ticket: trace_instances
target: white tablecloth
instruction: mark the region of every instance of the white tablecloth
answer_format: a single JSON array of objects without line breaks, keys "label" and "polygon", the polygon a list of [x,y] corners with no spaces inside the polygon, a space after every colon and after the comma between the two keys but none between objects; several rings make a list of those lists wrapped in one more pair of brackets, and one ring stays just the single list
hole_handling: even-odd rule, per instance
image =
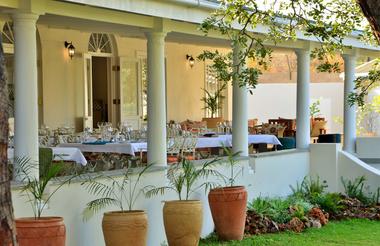
[{"label": "white tablecloth", "polygon": [[[137,153],[142,151],[143,152],[147,151],[147,142],[124,142],[122,143],[110,143],[98,145],[91,144],[71,143],[60,144],[59,147],[74,147],[79,149],[83,152],[94,152],[117,153],[128,154],[133,156]],[[198,137],[197,142],[196,148],[203,148],[220,147],[224,146],[228,147],[232,146],[232,135],[220,135],[216,137]],[[263,143],[277,145],[282,145],[275,135],[248,135],[248,144],[254,144]]]},{"label": "white tablecloth", "polygon": [[[56,161],[61,161],[59,160],[68,161],[74,161],[83,165],[87,165],[87,161],[82,153],[79,148],[71,147],[52,147],[53,154],[55,162]],[[13,159],[14,155],[14,149],[8,149],[8,159]]]}]

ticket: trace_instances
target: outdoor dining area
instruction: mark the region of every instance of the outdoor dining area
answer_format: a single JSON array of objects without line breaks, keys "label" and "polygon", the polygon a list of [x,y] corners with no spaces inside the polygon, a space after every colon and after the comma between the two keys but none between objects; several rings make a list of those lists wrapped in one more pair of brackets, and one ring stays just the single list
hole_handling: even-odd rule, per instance
[{"label": "outdoor dining area", "polygon": [[[139,129],[133,129],[131,124],[127,122],[119,123],[116,128],[109,122],[98,122],[95,129],[85,128],[83,132],[76,132],[73,127],[65,126],[52,130],[47,126],[42,126],[39,130],[39,143],[40,153],[47,153],[42,149],[50,149],[52,162],[63,162],[67,168],[65,174],[72,174],[81,171],[93,172],[120,169],[127,167],[137,167],[146,165],[148,148],[147,139],[148,132],[147,125],[143,124]],[[187,120],[182,122],[169,121],[166,126],[167,136],[167,164],[178,163],[181,159],[196,160],[211,158],[225,155],[224,148],[232,148],[232,121],[222,121],[217,123],[215,128],[208,128],[206,121],[197,121]],[[265,152],[292,149],[296,147],[296,119],[289,119],[280,118],[276,119],[270,119],[265,123],[258,124],[258,119],[248,119],[248,136],[249,154],[255,154]],[[311,140],[318,141],[318,137],[326,135],[326,120],[322,118],[311,119]],[[12,160],[14,155],[11,132],[8,153],[9,159]]]},{"label": "outdoor dining area", "polygon": [[[146,165],[147,161],[147,126],[143,125],[140,129],[133,129],[131,125],[126,122],[119,124],[114,128],[110,122],[98,122],[98,128],[93,129],[85,128],[83,132],[75,132],[75,128],[67,126],[52,130],[47,126],[42,126],[39,130],[39,142],[40,154],[45,152],[40,149],[51,149],[52,161],[65,163],[69,170],[64,174],[71,174],[83,169],[88,172],[113,170],[127,167],[136,167]],[[183,122],[178,122],[170,121],[167,125],[167,160],[168,164],[178,163],[183,158],[194,160],[211,158],[225,155],[223,148],[230,148],[232,145],[232,122],[228,121],[219,122],[216,128],[207,128],[207,123],[187,120]],[[257,130],[248,134],[248,143],[250,147],[250,153],[254,153],[270,151],[281,149],[282,144],[278,137],[278,132],[265,131],[267,132]],[[14,158],[13,140],[12,133],[10,135],[8,154],[10,160]]]}]

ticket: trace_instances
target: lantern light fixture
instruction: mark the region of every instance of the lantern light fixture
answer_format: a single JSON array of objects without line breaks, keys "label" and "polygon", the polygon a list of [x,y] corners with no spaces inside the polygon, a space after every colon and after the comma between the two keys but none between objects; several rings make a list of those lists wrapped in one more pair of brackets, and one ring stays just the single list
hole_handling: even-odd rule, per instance
[{"label": "lantern light fixture", "polygon": [[69,57],[70,57],[71,60],[75,54],[75,48],[72,43],[73,42],[68,42],[66,40],[64,43],[66,49],[67,47]]},{"label": "lantern light fixture", "polygon": [[186,60],[188,61],[190,67],[192,68],[194,66],[195,62],[195,60],[192,55],[187,54],[186,56]]}]

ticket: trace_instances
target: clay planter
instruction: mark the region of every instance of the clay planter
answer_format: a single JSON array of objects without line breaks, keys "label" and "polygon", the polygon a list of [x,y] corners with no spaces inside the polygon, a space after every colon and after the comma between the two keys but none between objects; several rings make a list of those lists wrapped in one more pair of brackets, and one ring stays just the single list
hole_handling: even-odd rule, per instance
[{"label": "clay planter", "polygon": [[202,118],[202,121],[206,121],[207,123],[207,128],[217,128],[217,124],[218,122],[222,122],[223,120],[223,118],[221,117],[217,117],[215,118]]},{"label": "clay planter", "polygon": [[64,223],[62,217],[42,217],[38,219],[32,218],[24,218],[16,219],[16,225],[18,242],[20,246],[52,246],[50,245],[59,246],[65,246],[66,235],[66,231]]},{"label": "clay planter", "polygon": [[211,211],[216,231],[220,240],[242,240],[244,235],[245,222],[246,218],[247,192],[244,186],[234,186],[232,187],[226,187],[213,189],[209,192],[208,197],[209,204]]},{"label": "clay planter", "polygon": [[105,242],[107,246],[118,246],[123,245],[127,246],[131,245],[136,246],[146,246],[147,242],[147,238],[148,220],[146,212],[141,210],[137,210],[135,211],[115,211],[104,213],[102,222],[102,226],[104,237]]},{"label": "clay planter", "polygon": [[191,200],[185,201],[166,201],[163,210],[164,223],[167,240],[170,246],[194,246],[198,245],[202,226],[203,214],[201,201],[197,200]]}]

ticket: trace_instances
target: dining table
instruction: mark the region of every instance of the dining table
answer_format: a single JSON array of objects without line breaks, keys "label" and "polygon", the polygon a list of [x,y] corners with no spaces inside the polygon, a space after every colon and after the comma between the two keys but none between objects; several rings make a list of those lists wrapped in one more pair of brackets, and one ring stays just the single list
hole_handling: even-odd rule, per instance
[{"label": "dining table", "polygon": [[[82,152],[94,152],[113,153],[128,154],[134,157],[136,153],[147,152],[147,144],[146,140],[128,140],[123,142],[116,142],[96,141],[81,143],[63,143],[58,145],[58,147],[69,147],[78,148]],[[228,135],[224,135],[202,136],[197,137],[196,148],[207,148],[224,147],[232,147],[232,135]],[[248,135],[248,144],[264,144],[281,145],[281,143],[275,135],[259,134],[261,135]]]},{"label": "dining table", "polygon": [[[87,164],[87,161],[83,154],[79,148],[74,147],[70,146],[72,147],[51,147],[53,154],[53,160],[56,161],[71,161],[75,162],[84,166]],[[8,158],[9,160],[13,160],[14,156],[14,149],[12,148],[8,148]]]}]

